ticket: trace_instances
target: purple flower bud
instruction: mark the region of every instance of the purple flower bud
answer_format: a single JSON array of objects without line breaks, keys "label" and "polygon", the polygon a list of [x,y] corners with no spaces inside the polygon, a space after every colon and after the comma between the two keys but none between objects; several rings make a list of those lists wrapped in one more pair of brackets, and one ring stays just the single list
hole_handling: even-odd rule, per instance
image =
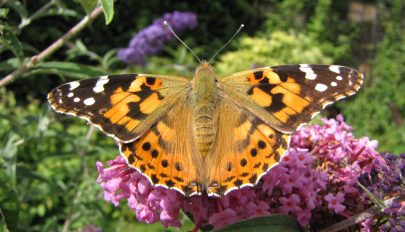
[{"label": "purple flower bud", "polygon": [[174,37],[170,30],[163,24],[164,20],[168,22],[176,33],[180,33],[187,29],[194,29],[197,25],[197,15],[193,13],[189,12],[182,12],[176,11],[172,13],[165,13],[162,18],[156,19],[153,24],[145,28],[137,33],[134,38],[132,38],[129,44],[128,48],[124,48],[119,50],[117,55],[119,59],[123,61],[128,64],[135,64],[143,66],[146,64],[146,58],[151,55],[154,55],[161,51],[165,43],[173,39]]}]

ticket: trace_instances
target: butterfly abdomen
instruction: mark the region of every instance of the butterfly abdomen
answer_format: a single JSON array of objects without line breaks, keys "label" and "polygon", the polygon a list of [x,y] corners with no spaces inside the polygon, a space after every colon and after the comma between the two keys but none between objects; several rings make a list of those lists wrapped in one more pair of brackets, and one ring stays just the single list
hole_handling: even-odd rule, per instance
[{"label": "butterfly abdomen", "polygon": [[205,157],[210,150],[213,143],[215,139],[216,133],[215,118],[215,108],[208,104],[206,105],[201,105],[196,107],[193,114],[193,123],[194,135],[197,146],[201,154]]},{"label": "butterfly abdomen", "polygon": [[196,75],[192,82],[193,90],[193,124],[194,138],[198,149],[203,157],[207,155],[210,150],[215,139],[216,133],[216,120],[217,108],[216,110],[217,97],[216,93],[217,89],[217,81],[216,76],[211,66],[208,63],[204,62],[196,69]]}]

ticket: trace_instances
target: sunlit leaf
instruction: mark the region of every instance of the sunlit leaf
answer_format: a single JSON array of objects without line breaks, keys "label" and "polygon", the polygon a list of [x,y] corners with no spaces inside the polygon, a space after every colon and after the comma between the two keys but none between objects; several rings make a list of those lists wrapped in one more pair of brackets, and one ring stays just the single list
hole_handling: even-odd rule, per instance
[{"label": "sunlit leaf", "polygon": [[101,3],[103,10],[105,18],[106,24],[107,25],[112,21],[114,14],[114,0],[101,0]]},{"label": "sunlit leaf", "polygon": [[97,0],[79,0],[80,3],[87,14],[89,14],[93,9],[96,5],[97,4]]},{"label": "sunlit leaf", "polygon": [[9,12],[9,9],[7,8],[0,8],[0,18],[6,18]]}]

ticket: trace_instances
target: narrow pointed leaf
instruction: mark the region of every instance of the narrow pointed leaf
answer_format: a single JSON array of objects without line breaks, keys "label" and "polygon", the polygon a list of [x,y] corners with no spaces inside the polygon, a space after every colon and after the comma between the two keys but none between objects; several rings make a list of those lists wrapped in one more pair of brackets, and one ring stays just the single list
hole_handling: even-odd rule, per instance
[{"label": "narrow pointed leaf", "polygon": [[101,6],[102,6],[105,18],[106,24],[107,25],[112,21],[114,14],[114,0],[101,0]]}]

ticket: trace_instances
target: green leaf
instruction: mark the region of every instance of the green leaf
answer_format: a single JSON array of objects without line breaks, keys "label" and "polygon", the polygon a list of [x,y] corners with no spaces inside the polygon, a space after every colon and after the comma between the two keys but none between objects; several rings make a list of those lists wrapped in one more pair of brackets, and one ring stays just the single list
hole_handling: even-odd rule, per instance
[{"label": "green leaf", "polygon": [[112,21],[114,14],[114,0],[101,0],[101,6],[102,6],[105,18],[106,24],[107,25]]},{"label": "green leaf", "polygon": [[294,217],[286,215],[270,215],[272,216],[258,217],[249,219],[241,221],[218,230],[218,232],[242,232],[246,231],[263,232],[269,232],[267,231],[276,232],[293,232],[304,231],[300,225]]},{"label": "green leaf", "polygon": [[10,72],[15,70],[19,65],[19,60],[14,57],[12,58],[11,58],[5,61],[1,62],[0,63],[0,70],[5,73],[6,72]]},{"label": "green leaf", "polygon": [[7,4],[8,6],[16,11],[22,19],[27,17],[28,16],[26,8],[24,4],[23,4],[19,1],[8,1]]},{"label": "green leaf", "polygon": [[16,191],[9,185],[9,179],[6,173],[3,169],[0,169],[0,228],[6,228],[11,231],[17,231],[17,226],[19,214],[19,204]]},{"label": "green leaf", "polygon": [[71,62],[41,62],[35,66],[35,70],[43,71],[45,70],[49,72],[55,71],[53,72],[56,74],[63,75],[81,78],[86,78],[90,77],[103,75],[104,73],[103,71],[97,68],[91,66],[79,64]]},{"label": "green leaf", "polygon": [[9,9],[7,8],[0,8],[0,18],[6,18],[9,12]]},{"label": "green leaf", "polygon": [[23,56],[24,56],[22,45],[17,37],[11,27],[4,25],[0,25],[0,44],[12,51],[14,55],[18,58],[20,62],[23,60]]},{"label": "green leaf", "polygon": [[4,169],[5,174],[9,177],[9,181],[10,185],[14,187],[16,182],[16,173],[17,153],[17,143],[19,136],[13,132],[9,132],[5,145],[1,150],[0,148],[0,153],[2,157],[4,160]]},{"label": "green leaf", "polygon": [[93,9],[96,5],[97,4],[97,0],[79,0],[80,3],[87,14],[89,14]]}]

